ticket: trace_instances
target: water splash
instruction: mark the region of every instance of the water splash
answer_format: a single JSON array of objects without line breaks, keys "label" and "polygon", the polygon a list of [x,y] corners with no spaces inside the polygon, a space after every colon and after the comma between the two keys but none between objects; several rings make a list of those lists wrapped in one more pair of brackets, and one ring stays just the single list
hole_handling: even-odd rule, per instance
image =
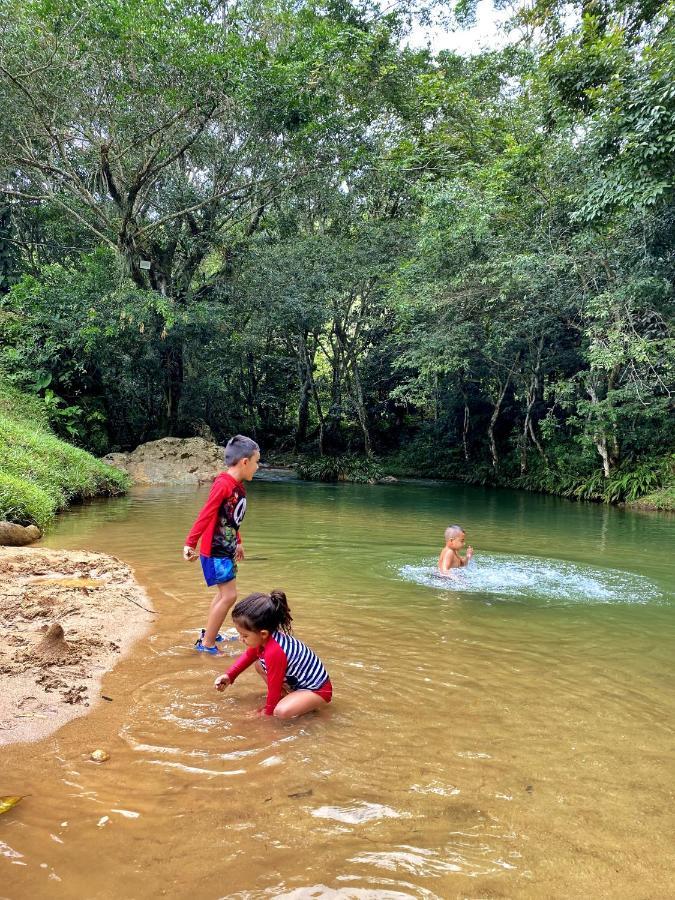
[{"label": "water splash", "polygon": [[538,598],[550,603],[575,604],[618,603],[645,604],[662,600],[663,596],[653,583],[642,576],[618,570],[597,568],[563,561],[523,556],[503,556],[485,553],[474,559],[469,567],[453,571],[449,576],[442,576],[438,573],[435,560],[424,560],[423,565],[403,565],[397,570],[404,579],[426,586],[451,592],[489,594],[501,599],[520,598]]}]

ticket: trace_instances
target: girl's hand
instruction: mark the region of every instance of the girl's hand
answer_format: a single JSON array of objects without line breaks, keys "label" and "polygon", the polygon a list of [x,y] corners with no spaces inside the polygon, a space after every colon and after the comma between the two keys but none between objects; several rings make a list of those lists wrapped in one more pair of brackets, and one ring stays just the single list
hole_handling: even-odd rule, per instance
[{"label": "girl's hand", "polygon": [[228,674],[222,674],[216,678],[214,682],[214,686],[218,691],[222,692],[225,688],[231,684]]},{"label": "girl's hand", "polygon": [[198,558],[198,554],[196,552],[194,548],[188,546],[184,546],[183,551],[183,556],[184,560],[192,562]]},{"label": "girl's hand", "polygon": [[243,546],[244,545],[238,544],[236,549],[235,556],[235,561],[238,562],[244,560],[245,556]]}]

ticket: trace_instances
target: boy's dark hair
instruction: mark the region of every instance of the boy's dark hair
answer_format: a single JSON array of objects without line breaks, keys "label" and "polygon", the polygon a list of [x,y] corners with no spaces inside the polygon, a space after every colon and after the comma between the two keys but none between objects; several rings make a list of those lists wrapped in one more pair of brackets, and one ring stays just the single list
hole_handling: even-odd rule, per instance
[{"label": "boy's dark hair", "polygon": [[242,435],[234,435],[228,442],[225,447],[224,456],[226,466],[236,465],[240,460],[252,457],[255,452],[259,452],[259,445],[251,439]]},{"label": "boy's dark hair", "polygon": [[277,588],[267,594],[255,592],[247,596],[235,605],[232,612],[232,619],[238,623],[247,630],[257,632],[266,630],[271,633],[278,630],[290,634],[292,620],[285,593]]}]

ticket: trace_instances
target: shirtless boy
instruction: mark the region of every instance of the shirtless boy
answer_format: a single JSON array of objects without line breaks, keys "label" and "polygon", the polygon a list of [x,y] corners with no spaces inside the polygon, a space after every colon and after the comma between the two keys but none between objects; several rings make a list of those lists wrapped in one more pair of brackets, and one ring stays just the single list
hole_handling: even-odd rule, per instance
[{"label": "shirtless boy", "polygon": [[459,551],[464,547],[465,541],[465,533],[462,527],[458,525],[452,525],[445,529],[445,545],[440,554],[438,562],[438,569],[441,575],[448,575],[452,569],[466,567],[469,563],[473,556],[473,549],[471,546],[467,547],[465,557],[459,556]]}]

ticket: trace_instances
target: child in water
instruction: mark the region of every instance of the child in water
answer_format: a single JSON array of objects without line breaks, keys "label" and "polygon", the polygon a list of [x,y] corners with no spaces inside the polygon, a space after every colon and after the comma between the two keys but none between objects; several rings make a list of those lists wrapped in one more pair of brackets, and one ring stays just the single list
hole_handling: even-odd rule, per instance
[{"label": "child in water", "polygon": [[218,676],[213,685],[221,692],[247,668],[254,664],[257,672],[267,681],[267,697],[265,705],[256,710],[261,715],[289,719],[320,708],[331,701],[332,687],[329,677],[319,658],[303,643],[291,635],[291,617],[285,592],[274,589],[270,594],[252,593],[236,604],[232,612],[232,618],[241,640],[248,648],[223,675]]},{"label": "child in water", "polygon": [[441,575],[448,575],[452,569],[467,567],[473,556],[473,548],[468,546],[464,557],[459,556],[459,550],[464,546],[465,540],[465,533],[462,527],[458,525],[452,525],[447,527],[444,534],[445,540],[445,546],[440,554],[438,562],[438,569]]},{"label": "child in water", "polygon": [[225,448],[225,462],[227,469],[215,478],[209,496],[186,539],[183,554],[185,560],[194,562],[198,557],[196,546],[201,540],[199,556],[206,585],[217,588],[207,618],[206,627],[195,644],[195,650],[213,655],[222,655],[215,643],[223,640],[218,632],[237,597],[236,587],[237,565],[244,557],[239,529],[246,512],[246,493],[243,482],[251,481],[258,467],[260,451],[257,443],[248,437],[237,435],[230,439]]}]

